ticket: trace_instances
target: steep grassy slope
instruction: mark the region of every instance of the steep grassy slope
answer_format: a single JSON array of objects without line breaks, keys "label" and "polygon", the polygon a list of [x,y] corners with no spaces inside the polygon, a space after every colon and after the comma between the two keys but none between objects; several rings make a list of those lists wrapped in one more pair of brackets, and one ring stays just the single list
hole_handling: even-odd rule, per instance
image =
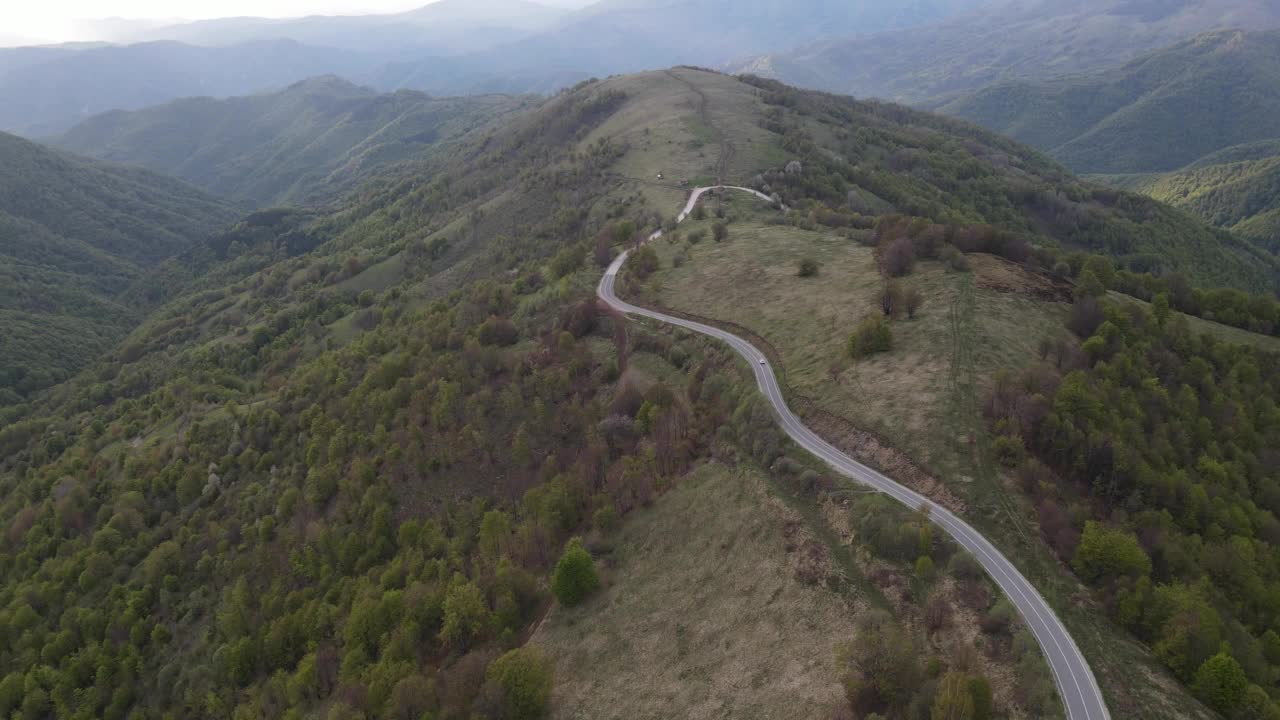
[{"label": "steep grassy slope", "polygon": [[[1096,191],[1041,155],[970,125],[892,106],[802,92],[767,82],[681,68],[584,83],[498,125],[478,127],[444,152],[380,173],[339,205],[319,211],[264,210],[165,263],[130,291],[166,304],[92,367],[0,421],[0,715],[248,717],[502,718],[507,691],[489,669],[495,656],[524,642],[549,602],[547,579],[566,540],[637,511],[673,488],[698,460],[716,456],[768,468],[800,491],[823,490],[820,472],[790,454],[771,413],[742,383],[726,349],[604,317],[591,296],[601,268],[621,246],[667,221],[688,195],[680,181],[756,183],[790,205],[795,228],[865,233],[883,212],[911,213],[920,220],[884,219],[940,238],[1030,252],[1030,244],[1098,246],[1123,257],[1159,252],[1170,267],[1247,284],[1270,282],[1268,266],[1179,214],[1142,197]],[[976,573],[934,606],[950,551],[923,530],[923,519],[892,514],[869,497],[827,511],[843,530],[827,545],[870,578],[899,617],[923,618],[932,605],[965,643],[936,644],[879,619],[851,640],[841,677],[861,706],[901,713],[909,702],[931,708],[937,691],[925,660],[955,683],[988,672],[1027,716],[1050,716],[1056,704],[1036,668],[1038,655]],[[879,665],[866,649],[885,648],[913,678],[911,694],[875,690]],[[1120,664],[1135,668],[1142,654],[1096,625],[1100,643],[1124,646]],[[1115,673],[1148,699],[1162,679]],[[1195,712],[1175,687],[1159,702]],[[1087,604],[1066,606],[1072,615],[1098,616]]]},{"label": "steep grassy slope", "polygon": [[607,540],[609,551],[604,559],[611,582],[604,596],[582,609],[560,610],[548,617],[532,640],[557,659],[558,718],[657,718],[679,706],[689,718],[797,716],[820,717],[842,698],[836,661],[838,646],[854,635],[856,617],[868,611],[866,600],[847,599],[820,584],[807,584],[795,576],[800,553],[798,518],[766,492],[766,478],[760,473],[711,465],[702,468]]},{"label": "steep grassy slope", "polygon": [[1144,56],[1117,69],[1050,80],[996,85],[943,105],[943,112],[973,121],[1044,150],[1078,172],[1109,174],[1174,170],[1224,148],[1274,139],[1278,132],[1274,119],[1280,110],[1280,33],[1228,31],[1203,35]]},{"label": "steep grassy slope", "polygon": [[280,92],[221,100],[197,97],[131,112],[119,111],[88,119],[54,141],[60,147],[106,160],[136,165],[180,178],[221,196],[256,205],[314,202],[348,190],[390,164],[416,159],[483,122],[492,122],[530,102],[501,96],[466,99],[434,99],[408,90],[384,96],[331,76],[302,81]]},{"label": "steep grassy slope", "polygon": [[[922,673],[921,656],[952,671],[971,673],[990,688],[996,716],[1049,718],[1062,717],[1048,669],[1036,652],[1027,653],[1025,628],[992,623],[979,630],[978,616],[1001,614],[986,578],[972,575],[972,559],[939,541],[930,552],[939,570],[929,578],[912,578],[913,551],[902,553],[901,539],[919,528],[921,518],[878,497],[845,498],[808,487],[828,481],[817,470],[797,471],[791,458],[784,458],[767,474],[731,460],[703,464],[617,530],[592,537],[607,586],[582,607],[553,609],[530,640],[556,660],[557,679],[552,718],[605,720],[668,717],[674,707],[689,719],[842,716],[869,656],[885,659],[908,653],[917,657],[897,666],[912,708],[935,692],[936,681]],[[898,632],[894,649],[866,652],[883,637],[876,628]],[[890,712],[901,708],[882,703],[865,691],[858,705]],[[882,533],[886,527],[901,528],[903,534]]]},{"label": "steep grassy slope", "polygon": [[104,352],[141,319],[138,308],[117,302],[117,298],[145,269],[195,243],[236,217],[233,209],[187,185],[142,171],[99,164],[58,153],[10,135],[0,133],[0,401],[6,405],[21,396],[67,378]]},{"label": "steep grassy slope", "polygon": [[995,0],[969,12],[939,22],[905,30],[828,40],[786,52],[734,64],[736,70],[772,76],[795,84],[860,95],[920,102],[973,91],[999,81],[1043,78],[1113,66],[1138,55],[1208,30],[1227,28],[1269,29],[1280,26],[1280,10],[1272,4],[1243,0],[1089,0],[1065,3],[1054,0]]}]

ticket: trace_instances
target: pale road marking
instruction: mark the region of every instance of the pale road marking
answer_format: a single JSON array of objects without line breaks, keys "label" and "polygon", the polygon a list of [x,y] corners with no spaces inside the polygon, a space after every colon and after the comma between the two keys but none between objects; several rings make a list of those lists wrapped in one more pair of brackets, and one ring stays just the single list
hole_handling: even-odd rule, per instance
[{"label": "pale road marking", "polygon": [[[610,265],[598,285],[597,294],[606,303],[620,312],[649,318],[688,329],[724,341],[749,362],[760,389],[768,400],[787,434],[800,446],[818,457],[846,477],[884,493],[912,509],[927,508],[931,519],[977,559],[1019,611],[1034,635],[1052,672],[1069,720],[1110,720],[1110,715],[1095,677],[1078,647],[1057,616],[1038,592],[1000,552],[977,531],[946,509],[846,455],[805,426],[786,404],[776,378],[763,353],[742,338],[714,327],[632,305],[615,296],[614,285],[618,274],[630,251],[624,251]],[[732,190],[748,193],[772,204],[773,199],[755,190],[733,185],[695,188],[677,218],[677,224],[685,220],[705,193],[714,190]],[[662,237],[662,230],[657,230],[648,237],[650,241]]]}]

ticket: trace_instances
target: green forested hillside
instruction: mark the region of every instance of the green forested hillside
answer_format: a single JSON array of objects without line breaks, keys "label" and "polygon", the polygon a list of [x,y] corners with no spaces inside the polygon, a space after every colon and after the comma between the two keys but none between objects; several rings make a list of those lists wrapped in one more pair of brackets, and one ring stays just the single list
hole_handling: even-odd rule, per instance
[{"label": "green forested hillside", "polygon": [[1174,170],[1228,147],[1275,139],[1279,132],[1275,119],[1280,110],[1280,32],[1248,32],[1233,30],[1206,34],[1148,54],[1116,69],[1054,79],[994,85],[944,105],[941,111],[972,121],[1042,149],[1079,173],[1126,173]]},{"label": "green forested hillside", "polygon": [[[1272,287],[1275,266],[1254,250],[1150,199],[1086,185],[1038,153],[967,124],[894,106],[795,90],[769,81],[681,68],[583,83],[501,123],[477,128],[444,151],[379,173],[343,201],[323,210],[263,210],[162,263],[126,291],[129,304],[165,303],[86,371],[0,420],[0,716],[255,718],[505,718],[521,694],[546,686],[537,652],[513,655],[551,602],[550,583],[566,540],[583,533],[597,557],[607,557],[609,528],[675,485],[694,462],[752,463],[820,490],[823,479],[790,462],[772,417],[742,383],[725,350],[609,317],[593,302],[593,288],[617,247],[668,223],[692,185],[723,179],[774,193],[791,211],[780,219],[850,240],[854,230],[906,228],[936,249],[1000,253],[1032,265],[1057,265],[1056,247],[1105,250],[1133,266],[1186,272],[1203,282]],[[1032,680],[1038,655],[990,592],[969,581],[965,609],[953,622],[982,626],[990,653],[929,651],[929,676],[916,652],[899,652],[914,681],[910,695],[872,688],[882,677],[863,652],[845,658],[846,690],[863,708],[944,707],[938,672],[964,688],[989,657],[1020,658],[1009,695],[1036,693],[1023,707],[1052,707],[1048,684]],[[936,545],[918,517],[880,527],[897,561],[916,557],[912,575],[878,561],[876,579],[898,578],[901,598],[930,589]],[[836,593],[858,569],[834,541],[846,570],[806,581]],[[893,608],[898,601],[869,588],[854,601]],[[910,649],[900,632],[884,623],[890,646]],[[1178,688],[1160,688],[1175,702],[1189,702]],[[875,504],[859,515],[889,517]]]},{"label": "green forested hillside", "polygon": [[9,404],[37,389],[65,379],[113,345],[141,317],[140,308],[119,302],[118,296],[148,267],[202,239],[235,217],[233,209],[185,184],[135,169],[102,165],[55,152],[13,136],[0,134],[0,404]]},{"label": "green forested hillside", "polygon": [[331,76],[305,80],[278,92],[226,99],[193,98],[133,111],[113,111],[82,122],[54,141],[62,148],[110,161],[125,163],[172,175],[221,196],[252,206],[309,203],[333,198],[389,165],[421,157],[481,123],[493,121],[532,102],[498,95],[440,100],[410,90],[384,95]]},{"label": "green forested hillside", "polygon": [[1280,138],[1230,146],[1208,154],[1188,165],[1183,169],[1197,169],[1214,165],[1267,159],[1276,156],[1280,156]]},{"label": "green forested hillside", "polygon": [[1084,341],[1077,359],[1047,361],[1019,376],[1002,376],[985,407],[998,437],[994,446],[1036,503],[1042,536],[1081,578],[1097,588],[1113,618],[1153,647],[1155,654],[1206,703],[1229,719],[1276,718],[1280,709],[1274,702],[1280,659],[1280,639],[1275,629],[1280,617],[1280,469],[1275,450],[1279,445],[1280,354],[1199,334],[1170,307],[1178,301],[1162,292],[1149,307],[1097,299],[1081,282],[1068,325]]},{"label": "green forested hillside", "polygon": [[1049,78],[1109,68],[1204,32],[1231,29],[1270,30],[1280,27],[1280,9],[1273,3],[1247,0],[1007,0],[983,3],[967,12],[926,24],[899,30],[830,37],[773,55],[766,55],[733,64],[734,69],[766,75],[798,85],[857,95],[933,105],[1001,83],[1038,82]]},{"label": "green forested hillside", "polygon": [[1265,252],[1222,231],[1210,229],[1186,213],[1137,195],[1106,189],[1078,181],[1060,166],[1024,147],[958,122],[892,105],[852,100],[818,93],[802,94],[762,79],[766,101],[804,109],[807,114],[825,112],[836,118],[857,117],[862,126],[853,132],[831,136],[799,127],[800,134],[784,139],[795,152],[804,151],[811,164],[801,181],[784,174],[780,184],[794,187],[800,194],[836,204],[850,190],[845,210],[869,212],[882,201],[893,211],[952,225],[976,224],[1000,229],[1017,243],[1085,250],[1112,255],[1132,270],[1183,271],[1200,284],[1270,291],[1276,287],[1277,262]]},{"label": "green forested hillside", "polygon": [[1229,230],[1241,237],[1275,253],[1280,253],[1280,155],[1235,161],[1220,161],[1237,157],[1250,157],[1267,151],[1267,143],[1238,149],[1231,148],[1201,160],[1184,169],[1172,172],[1136,175],[1098,176],[1101,181],[1124,189],[1142,193],[1174,206],[1186,209],[1212,224]]}]

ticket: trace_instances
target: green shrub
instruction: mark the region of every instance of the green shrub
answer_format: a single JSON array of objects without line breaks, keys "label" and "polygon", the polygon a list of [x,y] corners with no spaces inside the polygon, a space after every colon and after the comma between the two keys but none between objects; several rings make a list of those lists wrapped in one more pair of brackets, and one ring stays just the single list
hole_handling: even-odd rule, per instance
[{"label": "green shrub", "polygon": [[501,717],[513,720],[535,720],[545,716],[553,683],[553,667],[551,662],[535,647],[523,647],[509,651],[490,664],[486,674],[487,681],[495,686],[502,711]]},{"label": "green shrub", "polygon": [[1007,468],[1017,467],[1021,462],[1025,453],[1024,443],[1021,437],[1005,435],[998,435],[993,442],[992,449],[998,461]]},{"label": "green shrub", "polygon": [[1142,548],[1134,534],[1120,529],[1114,529],[1097,522],[1089,521],[1086,525],[1072,562],[1075,571],[1088,583],[1104,583],[1123,576],[1139,577],[1149,574],[1152,568],[1151,560]]},{"label": "green shrub", "polygon": [[941,250],[939,254],[940,261],[943,262],[949,271],[960,272],[964,272],[969,270],[969,264],[967,259],[963,253],[952,245],[946,245]]},{"label": "green shrub", "polygon": [[1232,656],[1224,652],[1220,652],[1203,663],[1195,674],[1192,685],[1193,692],[1204,702],[1225,715],[1230,715],[1240,703],[1248,687],[1249,683],[1243,668]]},{"label": "green shrub", "polygon": [[561,604],[571,607],[581,602],[599,587],[599,580],[593,560],[578,538],[573,538],[569,542],[555,569],[551,584],[552,590]]},{"label": "green shrub", "polygon": [[515,344],[519,338],[519,331],[509,319],[495,316],[491,316],[478,327],[477,338],[482,345],[506,347]]},{"label": "green shrub", "polygon": [[646,279],[654,272],[660,268],[660,261],[654,249],[646,245],[632,253],[628,258],[626,264],[626,270],[640,280]]},{"label": "green shrub", "polygon": [[890,351],[892,347],[892,332],[889,322],[883,317],[871,316],[861,322],[850,337],[849,342],[849,351],[851,356],[856,359],[867,357],[871,355]]},{"label": "green shrub", "polygon": [[618,513],[611,501],[596,510],[593,514],[593,525],[599,532],[606,533],[611,531],[618,525]]}]

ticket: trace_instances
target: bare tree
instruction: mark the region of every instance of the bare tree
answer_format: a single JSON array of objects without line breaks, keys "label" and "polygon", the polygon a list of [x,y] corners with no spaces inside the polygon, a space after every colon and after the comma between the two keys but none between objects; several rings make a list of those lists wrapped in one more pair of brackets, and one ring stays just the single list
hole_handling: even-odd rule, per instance
[{"label": "bare tree", "polygon": [[903,304],[909,319],[914,319],[925,300],[923,293],[916,287],[911,287],[906,290],[903,295]]},{"label": "bare tree", "polygon": [[883,251],[881,257],[881,267],[884,274],[889,277],[900,277],[910,274],[914,266],[915,260],[915,250],[913,241],[909,238],[904,236],[890,241]]},{"label": "bare tree", "polygon": [[901,299],[902,293],[898,283],[891,281],[886,281],[883,286],[878,298],[881,309],[885,317],[894,317],[901,305]]}]

